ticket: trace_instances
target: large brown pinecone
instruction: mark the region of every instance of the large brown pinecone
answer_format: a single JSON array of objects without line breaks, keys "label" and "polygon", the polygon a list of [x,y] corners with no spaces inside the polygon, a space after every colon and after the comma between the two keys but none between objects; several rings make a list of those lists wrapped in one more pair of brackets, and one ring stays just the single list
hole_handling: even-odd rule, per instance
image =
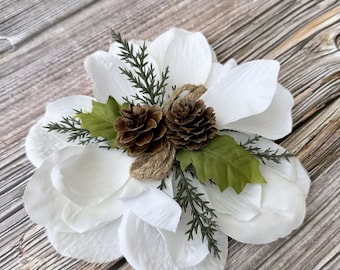
[{"label": "large brown pinecone", "polygon": [[161,150],[164,144],[165,136],[167,129],[164,123],[164,114],[160,107],[155,105],[152,106],[148,105],[142,105],[138,104],[136,105],[131,105],[128,109],[120,111],[121,116],[115,120],[114,127],[117,132],[116,141],[116,146],[128,149],[128,155],[135,157],[144,153],[151,154],[155,153]]},{"label": "large brown pinecone", "polygon": [[195,98],[185,97],[180,100],[175,101],[169,110],[165,113],[168,131],[167,132],[167,138],[177,149],[198,150],[205,146],[216,134],[217,130],[215,127],[216,120],[213,108],[209,107],[207,108],[202,100],[196,100]]}]

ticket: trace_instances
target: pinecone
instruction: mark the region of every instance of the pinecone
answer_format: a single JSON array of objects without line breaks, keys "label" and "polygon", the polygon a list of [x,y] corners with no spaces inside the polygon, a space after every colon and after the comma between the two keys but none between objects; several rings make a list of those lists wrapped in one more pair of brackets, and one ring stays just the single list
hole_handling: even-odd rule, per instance
[{"label": "pinecone", "polygon": [[215,127],[216,120],[213,108],[209,107],[207,108],[202,100],[195,100],[197,98],[185,97],[180,100],[175,101],[165,115],[166,117],[166,122],[168,130],[167,133],[167,138],[177,149],[198,150],[205,146],[211,138],[212,139],[216,134],[217,130]]},{"label": "pinecone", "polygon": [[121,116],[115,120],[114,127],[117,132],[116,141],[116,146],[128,149],[128,155],[135,157],[144,153],[153,154],[161,150],[164,144],[165,136],[167,130],[163,119],[164,114],[160,107],[155,105],[152,106],[148,105],[142,105],[138,104],[136,105],[130,105],[129,109],[123,110],[120,111]]}]

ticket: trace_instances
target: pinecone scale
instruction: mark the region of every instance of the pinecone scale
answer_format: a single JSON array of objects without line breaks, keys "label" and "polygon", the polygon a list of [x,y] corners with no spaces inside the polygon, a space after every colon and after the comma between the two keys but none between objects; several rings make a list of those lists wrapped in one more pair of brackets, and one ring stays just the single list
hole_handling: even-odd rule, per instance
[{"label": "pinecone scale", "polygon": [[114,127],[117,132],[116,143],[117,147],[127,148],[129,155],[135,157],[145,153],[148,154],[153,154],[159,151],[164,146],[165,136],[167,129],[164,123],[164,114],[160,107],[155,105],[152,106],[148,105],[142,105],[138,104],[136,105],[131,105],[128,109],[120,111],[121,116],[117,118],[114,124]]},{"label": "pinecone scale", "polygon": [[216,120],[214,112],[211,106],[207,108],[202,100],[196,100],[195,98],[185,97],[180,100],[176,100],[172,105],[170,109],[165,113],[165,117],[168,130],[167,133],[167,138],[177,149],[198,150],[205,146],[216,134],[217,131],[215,127]]}]

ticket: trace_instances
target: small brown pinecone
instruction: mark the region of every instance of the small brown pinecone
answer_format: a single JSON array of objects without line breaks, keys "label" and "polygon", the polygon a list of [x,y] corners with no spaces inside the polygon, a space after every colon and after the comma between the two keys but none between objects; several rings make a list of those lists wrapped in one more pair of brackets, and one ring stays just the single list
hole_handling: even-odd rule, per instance
[{"label": "small brown pinecone", "polygon": [[207,108],[202,100],[196,100],[195,98],[185,97],[180,100],[175,101],[171,107],[166,113],[166,122],[168,130],[167,133],[167,140],[171,142],[177,149],[198,150],[205,146],[216,134],[217,130],[215,127],[216,120],[213,108],[209,107]]},{"label": "small brown pinecone", "polygon": [[114,127],[117,132],[116,141],[116,146],[128,149],[128,155],[135,157],[144,153],[153,154],[161,150],[164,144],[165,136],[167,129],[164,123],[163,116],[163,112],[159,106],[153,105],[154,106],[136,104],[138,105],[131,105],[128,109],[120,111],[121,116],[115,120]]}]

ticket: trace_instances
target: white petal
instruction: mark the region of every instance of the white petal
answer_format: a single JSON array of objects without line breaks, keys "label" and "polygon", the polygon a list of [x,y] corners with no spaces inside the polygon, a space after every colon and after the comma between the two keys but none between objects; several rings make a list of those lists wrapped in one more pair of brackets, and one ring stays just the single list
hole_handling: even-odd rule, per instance
[{"label": "white petal", "polygon": [[122,215],[125,208],[118,198],[120,194],[119,190],[99,204],[94,206],[82,207],[70,201],[66,205],[62,213],[62,217],[66,224],[70,227],[77,232],[81,233],[104,225],[118,218]]},{"label": "white petal", "polygon": [[56,132],[46,132],[48,131],[44,126],[51,122],[61,122],[62,117],[73,116],[75,115],[74,109],[91,110],[91,106],[92,98],[85,96],[69,96],[57,100],[48,104],[46,110],[44,117],[31,127],[25,141],[25,148],[27,156],[34,166],[39,167],[46,158],[51,154],[69,145],[75,145],[78,143],[71,143],[67,142],[68,134],[59,134]]},{"label": "white petal", "polygon": [[240,221],[248,221],[255,217],[260,211],[261,203],[261,185],[255,184],[248,184],[239,195],[236,193],[233,188],[230,187],[225,190],[222,193],[217,186],[212,184],[207,184],[203,186],[208,195],[210,203],[217,212],[229,215]]},{"label": "white petal", "polygon": [[235,59],[233,58],[230,59],[223,65],[226,70],[224,71],[230,71],[238,66],[238,65]]},{"label": "white petal", "polygon": [[120,223],[120,219],[117,220],[95,230],[93,230],[83,233],[68,233],[56,232],[51,230],[47,230],[49,240],[55,249],[62,255],[66,257],[70,257],[84,260],[88,262],[94,262],[101,263],[110,262],[121,257],[121,253],[119,249],[117,231]]},{"label": "white petal", "polygon": [[228,72],[214,84],[209,89],[209,90],[200,97],[205,101],[206,105],[214,108],[216,116],[216,125],[218,129],[224,129],[227,124],[246,117],[263,112],[267,109],[272,101],[277,85],[277,80],[279,69],[279,62],[272,60],[254,60],[240,65]]},{"label": "white petal", "polygon": [[47,129],[43,128],[43,123],[41,119],[40,121],[31,127],[25,141],[25,149],[27,157],[30,161],[35,167],[39,167],[47,157],[49,157],[52,153],[56,152],[69,145],[66,141],[61,140],[51,133],[47,133]]},{"label": "white petal", "polygon": [[230,129],[245,132],[249,132],[253,133],[272,139],[278,139],[283,137],[290,133],[292,129],[292,114],[291,110],[293,106],[294,101],[292,96],[289,91],[288,91],[280,85],[278,83],[277,89],[273,98],[272,102],[268,108],[262,113],[244,118],[232,123],[231,123],[226,126]]},{"label": "white petal", "polygon": [[[132,177],[130,177],[128,182],[127,183],[124,187],[122,192],[121,193],[120,197],[122,198],[127,197],[133,197],[150,188],[157,188],[161,183],[161,181],[149,180],[138,180]],[[172,178],[172,174],[168,174],[170,175],[165,179],[165,183],[166,187],[162,191],[167,194],[170,198],[174,197]]]},{"label": "white petal", "polygon": [[228,248],[228,237],[219,231],[215,232],[215,236],[218,242],[218,247],[220,250],[220,258],[217,257],[210,253],[206,257],[202,262],[197,265],[192,267],[182,268],[180,269],[183,270],[205,270],[209,269],[218,270],[224,270],[227,258]]},{"label": "white petal", "polygon": [[[219,259],[210,254],[207,247],[207,240],[202,241],[201,233],[199,229],[197,234],[195,235],[193,240],[188,240],[188,236],[186,233],[189,228],[187,224],[191,219],[190,213],[183,213],[178,227],[175,233],[167,231],[161,230],[160,231],[166,242],[168,250],[174,264],[182,269],[203,269],[201,270],[210,269],[222,269],[224,268],[227,252],[227,247],[228,241],[227,237],[218,231],[215,234],[215,239],[219,240],[218,245],[221,251],[221,259]],[[197,188],[197,193],[206,194],[202,186],[197,179],[193,179],[189,173],[185,173],[187,177],[193,180],[192,184]],[[202,200],[208,200],[207,195],[202,195]]]},{"label": "white petal", "polygon": [[120,249],[122,253],[132,267],[139,270],[148,270],[152,269],[163,270],[178,270],[178,268],[173,264],[169,255],[164,241],[157,229],[146,223],[141,220],[130,211],[127,211],[123,216],[118,232],[119,243]]},{"label": "white petal", "polygon": [[212,62],[214,63],[219,61],[218,60],[215,52],[211,46],[210,46],[212,58]]},{"label": "white petal", "polygon": [[306,169],[303,166],[298,158],[293,158],[292,161],[294,164],[296,168],[296,183],[302,191],[304,194],[306,198],[309,191],[311,183],[311,180]]},{"label": "white petal", "polygon": [[121,53],[121,49],[118,47],[120,46],[119,43],[115,42],[114,42],[110,44],[108,53],[113,56],[119,59],[120,59],[120,58],[119,54]]},{"label": "white petal", "polygon": [[176,232],[172,232],[161,230],[161,233],[165,240],[170,255],[175,265],[181,268],[184,267],[190,267],[198,264],[202,262],[206,257],[209,253],[206,239],[202,243],[202,239],[200,229],[192,240],[188,241],[188,235],[184,233],[188,230],[187,222],[188,223],[192,217],[184,213],[181,218],[181,222],[180,222]]},{"label": "white petal", "polygon": [[[210,202],[212,208],[216,210],[217,212],[230,215],[239,220],[244,221],[250,220],[258,214],[260,210],[261,204],[261,185],[247,185],[240,194],[236,193],[233,188],[229,187],[222,192],[219,189],[215,184],[207,183],[201,185],[197,179],[193,179],[192,184],[198,189],[197,192],[206,195],[204,195],[203,199]],[[187,174],[187,178],[191,176]]]},{"label": "white petal", "polygon": [[274,171],[268,167],[262,166],[261,171],[267,182],[267,184],[262,185],[262,199],[261,212],[250,221],[242,222],[229,215],[221,214],[218,213],[219,228],[226,234],[238,241],[253,244],[262,244],[271,242],[281,237],[285,237],[300,225],[304,219],[306,208],[305,201],[305,197],[301,190],[293,183],[287,181]]},{"label": "white petal", "polygon": [[92,98],[88,96],[77,95],[73,95],[75,96],[70,96],[64,97],[54,101],[47,104],[45,116],[43,118],[44,123],[53,122],[58,122],[63,119],[62,118],[62,117],[73,116],[75,115],[75,110],[77,110],[81,109],[84,111],[91,111],[93,98]]},{"label": "white petal", "polygon": [[72,201],[77,204],[83,206],[92,206],[100,203],[121,188],[129,178],[129,170],[133,160],[120,150],[108,150],[99,148],[95,145],[87,145],[82,153],[71,157],[57,164],[54,167],[52,171],[52,181],[55,187]]},{"label": "white petal", "polygon": [[210,88],[217,84],[222,83],[221,80],[223,80],[226,74],[232,70],[233,69],[237,67],[237,64],[235,60],[233,59],[229,59],[223,66],[221,63],[215,62],[213,63],[209,77],[206,82],[205,85],[208,90],[208,92]]},{"label": "white petal", "polygon": [[121,198],[128,197],[132,197],[136,196],[144,191],[149,188],[158,188],[156,187],[160,184],[156,181],[147,181],[149,180],[144,181],[138,180],[132,177],[130,177],[128,181],[124,187],[120,195]]},{"label": "white petal", "polygon": [[[73,116],[76,115],[75,110],[81,110],[85,112],[90,112],[92,109],[92,104],[93,98],[86,96],[78,95],[70,96],[64,97],[52,102],[48,103],[46,107],[46,112],[42,120],[42,124],[45,125],[49,124],[51,122],[59,122],[63,120],[63,117]],[[72,142],[68,141],[69,134],[65,133],[51,132],[51,134],[68,145],[78,145],[78,141]],[[46,146],[49,147],[51,146]]]},{"label": "white petal", "polygon": [[[209,254],[203,258],[189,258],[196,261],[201,261],[199,264],[188,267],[181,267],[175,264],[171,258],[169,253],[168,248],[174,249],[176,247],[167,245],[158,230],[145,223],[136,217],[132,212],[129,211],[124,214],[119,231],[119,244],[123,254],[129,263],[134,269],[143,270],[157,269],[158,270],[203,270],[212,269],[220,270],[224,269],[227,253],[228,240],[226,236],[220,232],[216,232],[216,238],[218,241],[218,245],[221,251],[220,255],[221,259]],[[177,246],[178,249],[188,254],[196,254],[199,256],[200,251],[190,250],[184,248],[181,244],[183,239],[180,236],[181,241]],[[185,261],[184,255],[178,252],[178,259],[182,258]],[[187,248],[194,247],[196,246],[188,242]],[[175,245],[174,240],[171,245]]]},{"label": "white petal", "polygon": [[178,87],[188,83],[195,84],[204,84],[208,77],[210,72],[213,59],[210,46],[204,36],[199,32],[190,32],[183,30],[174,28],[161,35],[152,42],[150,44],[148,48],[149,53],[157,62],[160,71],[164,71],[167,66],[169,66],[169,73],[170,77],[167,83],[171,86],[175,85]]},{"label": "white petal", "polygon": [[[280,163],[275,163],[271,161],[265,161],[267,166],[269,167],[282,177],[288,181],[295,183],[301,190],[306,196],[308,192],[310,185],[310,179],[306,171],[299,160],[294,157],[288,159],[290,160],[282,159]],[[278,154],[282,154],[285,150],[284,148],[270,140],[264,138],[260,138],[258,142],[254,145],[259,148],[259,151],[264,151],[267,149],[278,150]],[[250,134],[248,135],[237,132],[223,132],[231,136],[238,142],[245,143],[249,138],[253,138],[255,136]]]},{"label": "white petal", "polygon": [[99,102],[106,103],[109,96],[114,97],[119,104],[123,104],[125,102],[123,97],[130,96],[136,94],[137,89],[132,87],[131,83],[128,80],[125,75],[122,74],[119,67],[125,68],[126,66],[124,63],[114,56],[106,52],[102,51],[97,51],[86,58],[84,63],[85,69],[92,80],[94,84],[94,90],[93,88],[94,95]]},{"label": "white petal", "polygon": [[82,151],[82,148],[78,147],[68,147],[50,156],[36,171],[27,185],[24,195],[24,204],[26,211],[34,222],[48,227],[56,231],[73,231],[70,227],[65,224],[61,217],[63,209],[69,200],[62,194],[57,191],[52,184],[51,179],[51,171],[54,165],[61,160],[66,159]]},{"label": "white petal", "polygon": [[163,192],[156,188],[151,188],[144,191],[135,197],[121,198],[122,202],[138,217],[145,222],[155,227],[166,230],[175,231],[177,227],[181,214],[181,207],[171,198]]}]

